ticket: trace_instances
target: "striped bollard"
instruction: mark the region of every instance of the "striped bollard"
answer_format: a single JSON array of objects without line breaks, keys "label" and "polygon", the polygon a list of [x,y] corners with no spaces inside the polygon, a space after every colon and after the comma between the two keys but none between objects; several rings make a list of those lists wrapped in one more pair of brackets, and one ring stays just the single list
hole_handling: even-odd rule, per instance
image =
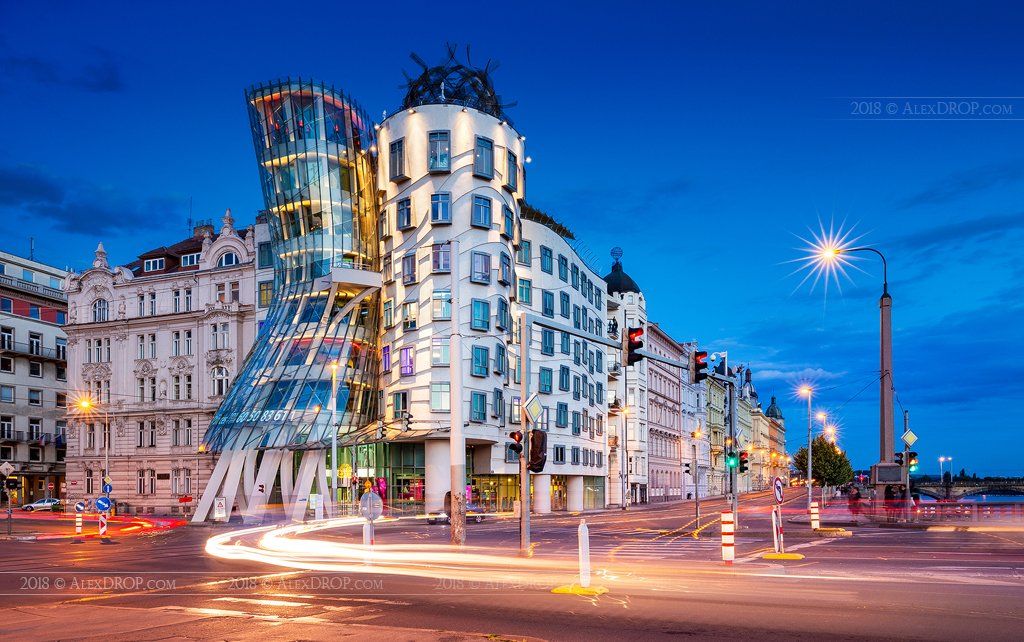
[{"label": "striped bollard", "polygon": [[80,511],[76,511],[75,520],[75,535],[72,544],[79,544],[83,543],[82,535],[83,523],[83,516]]},{"label": "striped bollard", "polygon": [[734,548],[735,544],[734,535],[734,514],[730,511],[721,513],[722,560],[727,564],[731,565],[735,558],[735,552]]},{"label": "striped bollard", "polygon": [[812,501],[810,508],[810,518],[811,526],[812,530],[818,530],[820,527],[819,503],[815,501]]},{"label": "striped bollard", "polygon": [[107,512],[102,510],[99,514],[99,528],[100,544],[110,544],[112,543],[107,534]]}]

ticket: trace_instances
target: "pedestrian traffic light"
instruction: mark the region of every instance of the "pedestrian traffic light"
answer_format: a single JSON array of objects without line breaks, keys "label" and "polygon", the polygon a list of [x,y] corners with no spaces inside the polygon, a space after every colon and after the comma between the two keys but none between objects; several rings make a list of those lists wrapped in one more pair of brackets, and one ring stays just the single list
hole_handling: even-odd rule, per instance
[{"label": "pedestrian traffic light", "polygon": [[909,472],[913,473],[918,471],[919,466],[918,453],[914,452],[909,452],[909,463],[908,461],[909,468]]},{"label": "pedestrian traffic light", "polygon": [[692,353],[692,359],[691,370],[693,375],[692,378],[693,383],[699,383],[708,377],[708,353],[705,351],[696,351]]},{"label": "pedestrian traffic light", "polygon": [[741,451],[739,454],[739,472],[744,473],[748,471],[748,466],[749,462],[748,457],[748,451]]},{"label": "pedestrian traffic light", "polygon": [[897,465],[902,466],[904,465],[904,456],[902,452],[898,452],[894,454],[895,462]]},{"label": "pedestrian traffic light", "polygon": [[728,468],[737,468],[739,461],[736,451],[728,451],[726,457],[726,464]]},{"label": "pedestrian traffic light", "polygon": [[644,343],[642,339],[644,332],[643,327],[630,327],[627,332],[627,351],[626,365],[632,365],[644,357],[638,352],[644,347]]},{"label": "pedestrian traffic light", "polygon": [[543,471],[547,458],[547,433],[539,429],[533,429],[530,434],[530,456],[528,464],[528,470],[535,473],[539,473]]},{"label": "pedestrian traffic light", "polygon": [[513,431],[509,433],[509,438],[513,441],[508,447],[519,456],[523,451],[523,433],[520,431]]}]

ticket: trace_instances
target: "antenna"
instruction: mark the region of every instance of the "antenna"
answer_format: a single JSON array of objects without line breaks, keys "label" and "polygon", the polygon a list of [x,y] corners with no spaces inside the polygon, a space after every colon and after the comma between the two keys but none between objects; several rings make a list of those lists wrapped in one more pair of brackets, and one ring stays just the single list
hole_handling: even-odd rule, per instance
[{"label": "antenna", "polygon": [[34,260],[34,237],[30,237],[30,245],[29,260]]},{"label": "antenna", "polygon": [[188,232],[191,234],[194,228],[193,223],[192,209],[193,205],[193,199],[190,195],[189,200],[189,213],[187,223]]}]

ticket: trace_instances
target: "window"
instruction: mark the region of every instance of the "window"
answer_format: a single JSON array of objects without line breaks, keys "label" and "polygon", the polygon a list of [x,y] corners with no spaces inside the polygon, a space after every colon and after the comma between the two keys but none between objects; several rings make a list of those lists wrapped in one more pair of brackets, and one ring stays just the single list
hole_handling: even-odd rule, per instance
[{"label": "window", "polygon": [[4,297],[0,297],[0,312],[12,313],[13,308],[13,303],[12,299]]},{"label": "window", "polygon": [[258,268],[262,269],[267,268],[271,268],[273,265],[271,243],[269,242],[260,242],[258,245]]},{"label": "window", "polygon": [[402,281],[405,285],[416,283],[417,279],[416,268],[416,256],[414,251],[402,256]]},{"label": "window", "polygon": [[15,373],[14,364],[14,360],[12,357],[2,356],[0,359],[0,372],[9,373]]},{"label": "window", "polygon": [[388,372],[391,370],[391,350],[390,346],[383,346],[381,349],[381,358],[383,371]]},{"label": "window", "polygon": [[108,310],[109,306],[107,301],[104,299],[96,299],[92,305],[92,314],[93,322],[104,322],[108,320]]},{"label": "window", "polygon": [[471,224],[476,227],[491,228],[491,214],[492,202],[490,198],[483,196],[474,196],[473,199]]},{"label": "window", "polygon": [[503,251],[500,256],[500,260],[499,283],[508,286],[512,281],[512,268],[511,257]]},{"label": "window", "polygon": [[13,350],[14,344],[14,329],[10,327],[0,328],[0,348],[8,350]]},{"label": "window", "polygon": [[474,161],[474,174],[481,177],[489,179],[493,178],[494,172],[494,161],[493,157],[494,147],[492,140],[477,136],[476,143]]},{"label": "window", "polygon": [[451,193],[436,193],[431,195],[431,222],[434,224],[451,224]]},{"label": "window", "polygon": [[503,298],[498,298],[498,307],[495,324],[498,329],[503,330],[508,330],[510,326],[510,314],[508,302]]},{"label": "window", "polygon": [[430,407],[432,412],[450,412],[450,382],[434,382],[430,384]]},{"label": "window", "polygon": [[55,313],[55,321],[58,325],[62,325],[66,324],[66,312],[57,310]]},{"label": "window", "polygon": [[14,423],[14,417],[9,415],[0,416],[0,438],[7,440],[14,440],[14,435],[13,431]]},{"label": "window", "polygon": [[517,251],[516,260],[517,263],[527,266],[531,266],[531,261],[532,245],[530,241],[525,239],[521,239],[519,247]]},{"label": "window", "polygon": [[149,311],[149,315],[154,317],[157,313],[156,298],[156,292],[152,292],[148,294]]},{"label": "window", "polygon": [[550,368],[542,367],[539,370],[539,392],[544,393],[552,393],[552,371]]},{"label": "window", "polygon": [[258,306],[262,308],[270,307],[269,306],[273,298],[273,281],[271,280],[258,282]]},{"label": "window", "polygon": [[414,353],[414,348],[411,346],[401,348],[400,353],[400,376],[410,376],[415,374]]},{"label": "window", "polygon": [[451,320],[451,291],[447,289],[443,290],[435,290],[432,294],[432,319],[436,321],[441,320]]},{"label": "window", "polygon": [[572,435],[581,435],[581,416],[579,412],[573,411],[571,415],[572,417]]},{"label": "window", "polygon": [[512,209],[504,205],[503,210],[503,223],[502,234],[508,238],[512,239],[515,235],[515,222],[514,213]]},{"label": "window", "polygon": [[[225,349],[229,348],[230,337],[229,336],[229,322],[211,323],[211,349]],[[151,335],[151,339],[153,346],[153,351],[155,354],[155,335]]]},{"label": "window", "polygon": [[184,298],[185,304],[184,311],[192,311],[192,289],[187,287],[184,291]]},{"label": "window", "polygon": [[42,354],[42,334],[31,332],[33,333],[29,333],[29,342],[28,346],[30,354],[38,355]]},{"label": "window", "polygon": [[407,178],[405,167],[404,144],[404,139],[399,139],[390,143],[389,150],[389,175],[391,180],[395,181]]},{"label": "window", "polygon": [[408,394],[404,391],[400,391],[392,393],[392,419],[399,419],[403,418],[408,410]]},{"label": "window", "polygon": [[504,401],[503,390],[500,388],[494,388],[492,396],[492,416],[498,418],[500,425],[505,425],[504,416]]},{"label": "window", "polygon": [[381,239],[385,239],[391,236],[391,228],[387,209],[386,207],[380,216],[378,224],[378,230]]},{"label": "window", "polygon": [[567,403],[561,402],[556,403],[556,427],[565,428],[568,426],[568,407]]},{"label": "window", "polygon": [[541,269],[546,273],[551,274],[553,273],[553,253],[550,247],[540,246]]},{"label": "window", "polygon": [[158,258],[156,259],[148,259],[144,261],[144,272],[148,272],[162,270],[164,269],[165,262],[165,258]]},{"label": "window", "polygon": [[495,374],[504,375],[507,363],[507,355],[505,346],[499,342],[495,347],[494,370]]},{"label": "window", "polygon": [[490,329],[490,305],[488,301],[479,299],[472,299],[472,308],[471,329],[486,331]]},{"label": "window", "polygon": [[383,301],[383,321],[385,329],[394,326],[393,303],[391,300]]},{"label": "window", "polygon": [[518,298],[519,302],[527,306],[532,305],[532,281],[528,279],[519,279],[518,288]]},{"label": "window", "polygon": [[418,302],[407,302],[402,305],[402,313],[403,331],[409,331],[417,329],[417,318]]},{"label": "window", "polygon": [[29,372],[29,376],[39,378],[43,377],[43,371],[42,362],[30,361],[29,364],[30,367]]},{"label": "window", "polygon": [[560,292],[560,312],[561,316],[567,319],[570,317],[571,307],[570,298],[567,292]]},{"label": "window", "polygon": [[517,156],[511,151],[507,151],[507,162],[505,186],[514,192],[517,188],[518,182],[518,167]]},{"label": "window", "polygon": [[29,317],[35,319],[41,319],[41,309],[39,305],[29,304]]},{"label": "window", "polygon": [[554,295],[552,292],[544,290],[542,293],[542,315],[548,317],[554,317]]},{"label": "window", "polygon": [[192,340],[192,330],[186,330],[184,333],[184,339],[185,349],[184,354],[189,356],[193,355]]},{"label": "window", "polygon": [[489,254],[480,252],[472,252],[471,275],[470,280],[475,283],[489,284],[491,276],[491,257]]},{"label": "window", "polygon": [[571,376],[569,366],[561,365],[559,372],[559,390],[568,392],[570,388],[570,380]]},{"label": "window", "polygon": [[555,445],[553,449],[553,463],[558,464],[566,464],[566,449],[564,445]]},{"label": "window", "polygon": [[571,284],[574,289],[579,289],[579,278],[580,274],[578,266],[576,264],[572,264],[571,269]]},{"label": "window", "polygon": [[541,328],[541,354],[549,356],[554,354],[554,331],[547,328]]},{"label": "window", "polygon": [[450,366],[450,337],[433,337],[431,341],[431,366]]},{"label": "window", "polygon": [[472,376],[481,377],[486,377],[489,369],[489,348],[482,346],[472,346],[472,365],[471,372]]},{"label": "window", "polygon": [[580,447],[573,446],[571,450],[571,465],[580,465]]},{"label": "window", "polygon": [[471,408],[470,421],[478,423],[484,422],[486,420],[487,398],[485,393],[476,391],[471,392]]},{"label": "window", "polygon": [[558,271],[560,280],[564,282],[568,282],[568,259],[563,255],[558,255]]},{"label": "window", "polygon": [[428,133],[428,147],[429,151],[428,162],[428,169],[432,172],[441,172],[450,171],[450,133],[447,131],[437,131]]},{"label": "window", "polygon": [[214,368],[212,373],[213,385],[213,392],[214,396],[224,396],[228,390],[229,376],[227,369],[221,366],[219,366]]},{"label": "window", "polygon": [[411,198],[404,198],[397,201],[396,212],[396,227],[400,230],[405,230],[413,227],[412,217]]},{"label": "window", "polygon": [[[149,348],[149,357],[155,359],[157,356],[157,345],[156,334],[149,334],[148,344]],[[227,324],[222,324],[226,327]]]},{"label": "window", "polygon": [[432,271],[435,273],[447,273],[451,271],[451,247],[450,243],[432,244]]},{"label": "window", "polygon": [[42,389],[28,389],[28,405],[42,406]]},{"label": "window", "polygon": [[218,267],[231,267],[239,264],[239,258],[237,254],[233,252],[227,252],[221,256],[217,262]]},{"label": "window", "polygon": [[390,255],[387,255],[382,258],[382,278],[384,283],[390,283],[393,279],[392,259]]}]

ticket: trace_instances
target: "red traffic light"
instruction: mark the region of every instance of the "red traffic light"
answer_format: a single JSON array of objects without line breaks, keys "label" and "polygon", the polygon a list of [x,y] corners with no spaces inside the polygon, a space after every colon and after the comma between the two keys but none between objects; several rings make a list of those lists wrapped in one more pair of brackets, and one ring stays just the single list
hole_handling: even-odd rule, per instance
[{"label": "red traffic light", "polygon": [[513,431],[509,433],[509,437],[513,442],[508,446],[514,453],[521,454],[523,451],[523,433],[520,431]]},{"label": "red traffic light", "polygon": [[627,339],[626,352],[626,365],[633,365],[644,357],[638,352],[645,346],[642,338],[645,330],[641,327],[629,327],[626,334]]},{"label": "red traffic light", "polygon": [[708,377],[708,353],[705,351],[696,351],[692,353],[693,363],[692,369],[693,375],[693,383],[699,383]]},{"label": "red traffic light", "polygon": [[634,328],[630,328],[628,331],[628,340],[632,343],[638,341],[642,337],[644,333],[644,329],[641,327]]}]

